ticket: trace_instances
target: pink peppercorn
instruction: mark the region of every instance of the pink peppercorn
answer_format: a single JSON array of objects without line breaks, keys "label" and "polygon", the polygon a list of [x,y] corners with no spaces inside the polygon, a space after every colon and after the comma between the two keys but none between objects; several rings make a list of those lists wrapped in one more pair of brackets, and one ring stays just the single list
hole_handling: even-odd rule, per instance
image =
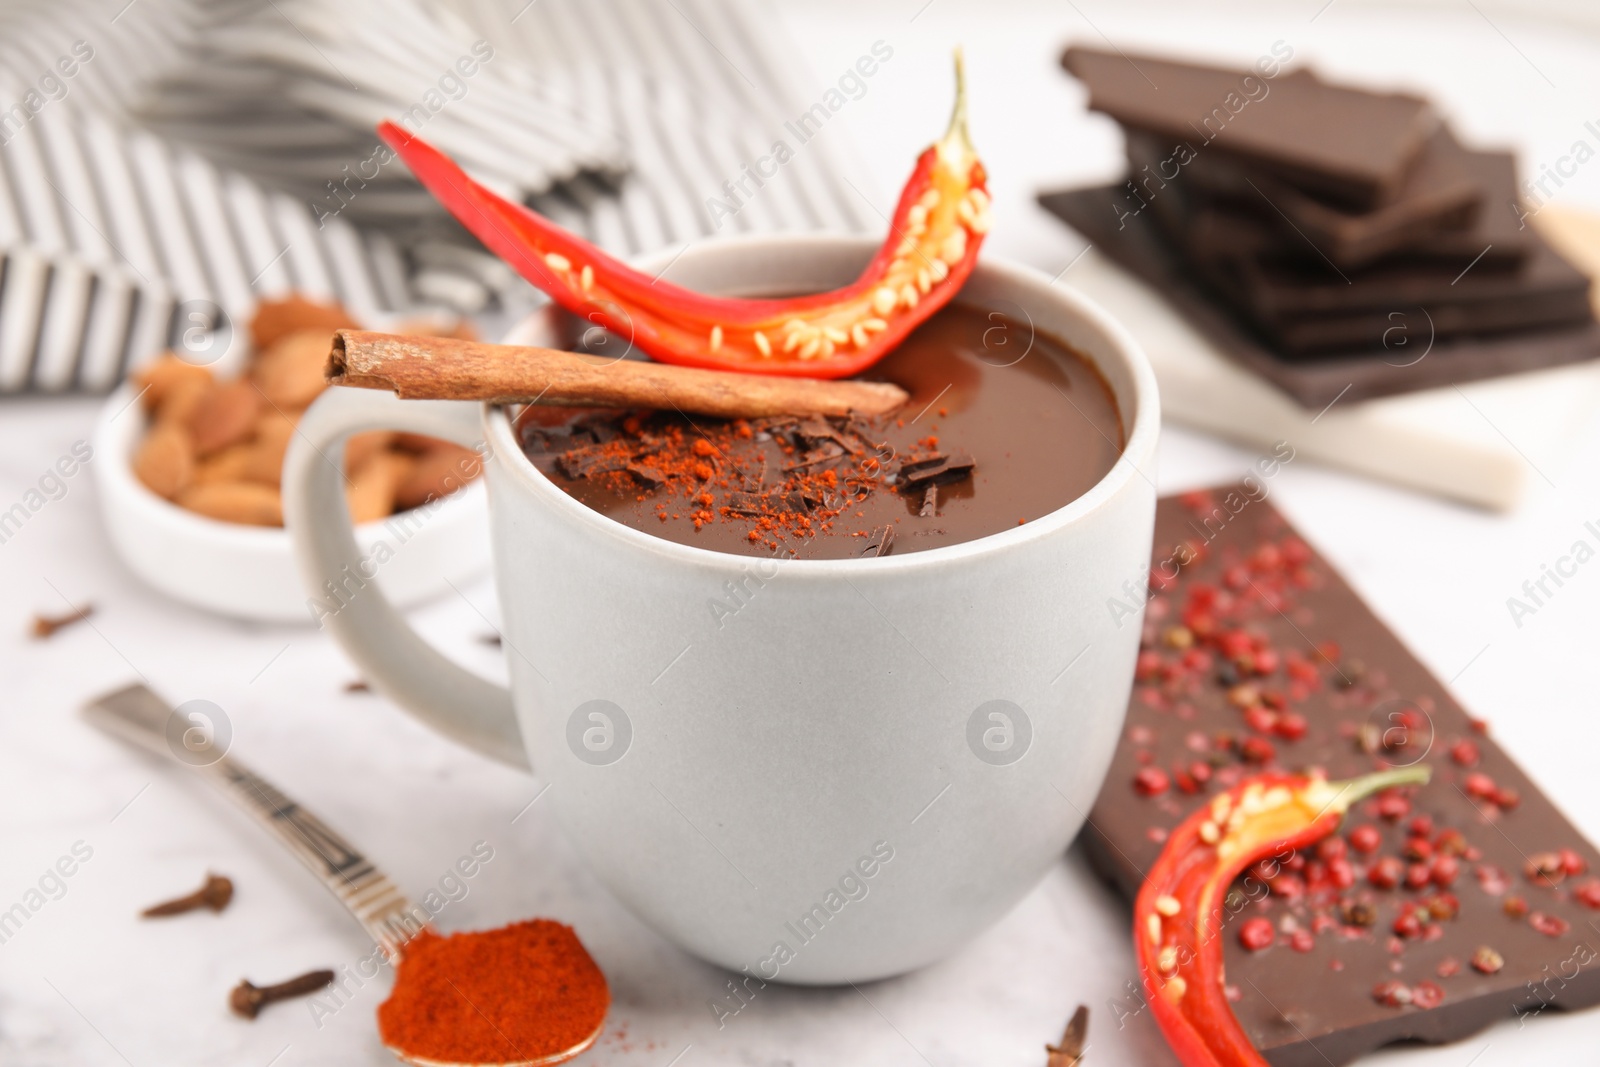
[{"label": "pink peppercorn", "polygon": [[1135,790],[1141,795],[1149,797],[1159,795],[1167,791],[1170,784],[1169,777],[1165,771],[1157,767],[1145,767],[1136,773],[1133,782]]},{"label": "pink peppercorn", "polygon": [[1275,932],[1270,921],[1261,917],[1256,917],[1245,922],[1239,930],[1238,937],[1240,944],[1246,949],[1253,952],[1262,950],[1271,945],[1275,939]]}]

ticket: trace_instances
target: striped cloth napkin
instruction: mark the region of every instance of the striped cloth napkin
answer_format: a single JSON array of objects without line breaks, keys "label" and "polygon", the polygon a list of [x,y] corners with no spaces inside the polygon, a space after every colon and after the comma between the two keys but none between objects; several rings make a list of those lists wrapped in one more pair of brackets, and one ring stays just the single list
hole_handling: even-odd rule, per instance
[{"label": "striped cloth napkin", "polygon": [[[343,302],[362,320],[444,306],[501,324],[524,314],[542,298],[444,216],[397,162],[381,164],[372,123],[392,116],[458,157],[475,175],[620,255],[631,255],[716,235],[774,229],[861,230],[873,214],[845,176],[854,170],[835,133],[811,141],[774,175],[752,185],[750,170],[806,109],[793,56],[766,5],[754,0],[355,0],[335,5],[299,0],[15,0],[0,11],[0,393],[108,390],[140,362],[198,335],[211,347],[263,297],[294,291]],[[227,359],[243,358],[242,329]]]}]

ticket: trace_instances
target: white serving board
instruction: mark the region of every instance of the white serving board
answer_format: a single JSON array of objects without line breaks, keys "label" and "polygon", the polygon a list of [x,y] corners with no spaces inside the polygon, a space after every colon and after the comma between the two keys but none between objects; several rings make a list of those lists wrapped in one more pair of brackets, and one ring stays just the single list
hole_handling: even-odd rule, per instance
[{"label": "white serving board", "polygon": [[1164,418],[1243,443],[1270,449],[1277,441],[1289,441],[1299,458],[1311,459],[1391,482],[1496,510],[1511,510],[1534,481],[1557,478],[1563,460],[1600,401],[1600,363],[1571,366],[1404,395],[1357,402],[1336,401],[1321,413],[1304,409],[1270,385],[1235,364],[1194,329],[1155,292],[1091,248],[1065,279],[1114,314],[1143,344],[1159,379]]}]

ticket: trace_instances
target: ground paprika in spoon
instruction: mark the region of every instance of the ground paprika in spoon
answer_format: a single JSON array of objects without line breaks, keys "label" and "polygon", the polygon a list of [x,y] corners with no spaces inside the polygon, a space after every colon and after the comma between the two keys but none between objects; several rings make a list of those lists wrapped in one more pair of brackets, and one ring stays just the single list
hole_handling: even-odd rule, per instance
[{"label": "ground paprika in spoon", "polygon": [[458,1064],[534,1065],[560,1063],[586,1050],[601,1033],[610,1001],[607,981],[570,926],[537,918],[492,930],[443,935],[426,928],[403,946],[391,995],[377,1010],[381,1041],[403,1061],[417,1065]]}]

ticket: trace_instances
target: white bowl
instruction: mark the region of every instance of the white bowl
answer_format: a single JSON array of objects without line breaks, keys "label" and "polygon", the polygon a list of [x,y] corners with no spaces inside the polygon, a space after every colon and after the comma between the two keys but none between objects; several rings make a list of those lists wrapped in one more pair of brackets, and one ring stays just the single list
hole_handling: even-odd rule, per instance
[{"label": "white bowl", "polygon": [[[274,622],[314,622],[316,618],[295,562],[288,530],[227,523],[189,512],[153,493],[134,476],[131,460],[150,423],[131,385],[125,384],[111,395],[97,424],[94,439],[96,481],[111,542],[125,563],[143,580],[174,599],[231,617]],[[365,559],[387,556],[377,567],[376,584],[396,607],[413,606],[487,570],[490,561],[486,496],[480,479],[437,503],[357,527],[357,539]]]}]

